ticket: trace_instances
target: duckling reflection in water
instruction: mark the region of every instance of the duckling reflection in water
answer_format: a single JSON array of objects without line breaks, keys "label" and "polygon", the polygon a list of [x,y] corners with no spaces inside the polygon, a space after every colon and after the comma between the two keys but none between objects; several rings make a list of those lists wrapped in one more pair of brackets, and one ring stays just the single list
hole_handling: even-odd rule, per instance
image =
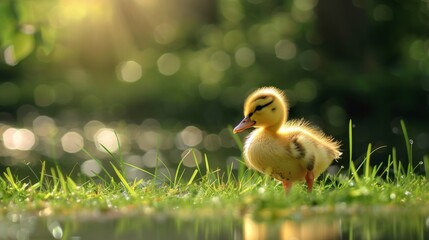
[{"label": "duckling reflection in water", "polygon": [[250,216],[245,216],[243,220],[243,239],[247,240],[258,239],[258,240],[275,239],[287,240],[294,239],[306,240],[323,239],[330,240],[341,239],[341,221],[339,218],[335,218],[331,216],[319,216],[297,220],[286,219],[281,221],[256,221]]},{"label": "duckling reflection in water", "polygon": [[295,120],[287,121],[288,115],[288,104],[284,93],[280,90],[274,87],[264,87],[258,89],[248,96],[244,105],[244,118],[234,129],[234,134],[252,127],[257,128],[250,133],[245,142],[244,149],[244,157],[248,166],[272,177],[282,182],[285,192],[289,192],[294,182],[306,180],[308,192],[312,191],[314,180],[316,178],[329,167],[333,160],[339,158],[341,154],[339,150],[340,144],[332,138],[328,136],[305,121],[301,120]]}]

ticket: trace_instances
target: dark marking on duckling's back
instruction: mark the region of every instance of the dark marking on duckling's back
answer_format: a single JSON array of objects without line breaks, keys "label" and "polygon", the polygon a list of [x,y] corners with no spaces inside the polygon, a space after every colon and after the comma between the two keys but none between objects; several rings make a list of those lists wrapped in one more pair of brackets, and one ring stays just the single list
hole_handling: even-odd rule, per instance
[{"label": "dark marking on duckling's back", "polygon": [[295,137],[293,138],[292,139],[291,144],[292,144],[294,149],[297,153],[297,155],[295,156],[297,159],[301,159],[305,157],[306,153],[306,151],[303,145],[299,142],[298,141],[296,137]]}]

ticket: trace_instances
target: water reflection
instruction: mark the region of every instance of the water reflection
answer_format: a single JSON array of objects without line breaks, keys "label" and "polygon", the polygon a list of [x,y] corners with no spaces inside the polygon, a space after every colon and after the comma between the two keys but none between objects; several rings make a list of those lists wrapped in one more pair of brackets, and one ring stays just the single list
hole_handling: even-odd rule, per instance
[{"label": "water reflection", "polygon": [[311,239],[407,239],[427,239],[429,235],[429,214],[428,210],[420,212],[403,209],[399,210],[386,207],[376,207],[369,209],[363,209],[346,214],[324,214],[320,215],[315,213],[303,217],[300,212],[286,219],[281,220],[261,221],[255,220],[249,216],[245,217],[243,221],[243,235],[244,239],[298,239],[302,240]]},{"label": "water reflection", "polygon": [[415,212],[379,211],[375,210],[343,215],[333,214],[316,214],[303,217],[299,214],[284,219],[256,220],[252,216],[248,215],[241,217],[226,216],[220,217],[197,217],[197,215],[189,216],[172,217],[164,214],[148,214],[143,212],[125,215],[115,212],[88,214],[84,217],[45,217],[39,218],[25,214],[11,213],[0,216],[0,239],[172,239],[244,239],[248,240],[257,239],[388,239],[426,239],[429,235],[429,213]]},{"label": "water reflection", "polygon": [[281,239],[285,240],[294,239],[333,239],[341,239],[342,234],[341,231],[341,218],[337,218],[329,216],[318,217],[312,218],[301,221],[295,220],[285,220],[271,223],[254,221],[251,217],[245,217],[243,221],[244,235],[244,239],[258,239],[262,240],[267,239]]}]

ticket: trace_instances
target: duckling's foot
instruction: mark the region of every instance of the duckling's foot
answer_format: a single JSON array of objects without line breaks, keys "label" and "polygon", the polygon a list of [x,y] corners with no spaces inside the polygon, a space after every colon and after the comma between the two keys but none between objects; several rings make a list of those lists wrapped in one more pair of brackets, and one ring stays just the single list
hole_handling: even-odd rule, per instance
[{"label": "duckling's foot", "polygon": [[306,183],[307,183],[308,191],[308,192],[312,192],[313,185],[314,181],[314,175],[313,171],[308,171],[305,177]]},{"label": "duckling's foot", "polygon": [[288,193],[289,193],[292,186],[293,185],[292,182],[284,181],[282,181],[283,188],[284,188],[286,196]]}]

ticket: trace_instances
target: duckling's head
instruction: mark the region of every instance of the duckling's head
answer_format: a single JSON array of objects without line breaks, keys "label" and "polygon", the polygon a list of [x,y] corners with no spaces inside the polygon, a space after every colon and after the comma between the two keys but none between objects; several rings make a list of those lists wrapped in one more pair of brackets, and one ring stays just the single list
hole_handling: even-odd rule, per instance
[{"label": "duckling's head", "polygon": [[258,89],[248,96],[245,102],[244,107],[244,118],[234,129],[234,133],[237,133],[249,128],[253,127],[258,128],[264,128],[271,131],[276,132],[285,122],[287,118],[288,112],[288,108],[286,98],[282,91],[274,87],[264,87]]}]

